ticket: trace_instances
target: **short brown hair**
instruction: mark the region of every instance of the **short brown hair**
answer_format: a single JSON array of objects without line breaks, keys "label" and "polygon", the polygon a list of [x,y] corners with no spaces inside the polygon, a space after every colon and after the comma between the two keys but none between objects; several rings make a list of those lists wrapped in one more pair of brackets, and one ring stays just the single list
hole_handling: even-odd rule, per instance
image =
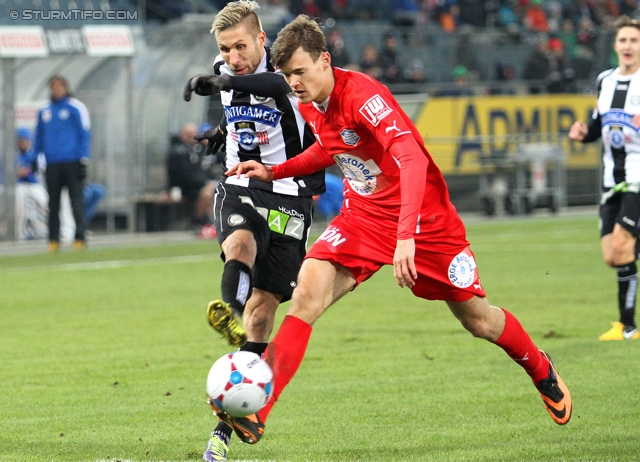
[{"label": "short brown hair", "polygon": [[631,18],[625,15],[621,16],[615,21],[614,26],[615,30],[614,39],[617,38],[619,31],[623,28],[627,27],[631,27],[635,28],[640,31],[640,21]]},{"label": "short brown hair", "polygon": [[323,52],[327,51],[326,41],[323,33],[319,25],[310,17],[306,15],[300,15],[281,30],[271,48],[271,56],[272,62],[275,67],[280,67],[289,61],[294,52],[299,48],[308,53],[314,62],[318,59]]},{"label": "short brown hair", "polygon": [[256,1],[250,0],[237,0],[229,3],[221,10],[217,14],[212,24],[211,33],[218,33],[224,30],[235,26],[247,18],[255,35],[262,31],[262,27],[260,19],[255,11],[260,7]]}]

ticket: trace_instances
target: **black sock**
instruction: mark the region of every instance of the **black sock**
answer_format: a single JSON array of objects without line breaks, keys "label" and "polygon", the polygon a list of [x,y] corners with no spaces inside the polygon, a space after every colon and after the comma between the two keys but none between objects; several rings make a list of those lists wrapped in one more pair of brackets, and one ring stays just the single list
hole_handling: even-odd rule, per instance
[{"label": "black sock", "polygon": [[638,282],[637,267],[635,261],[628,264],[616,266],[618,282],[618,299],[620,315],[620,322],[626,326],[635,327],[635,310],[637,287]]},{"label": "black sock", "polygon": [[262,355],[268,346],[268,342],[253,342],[249,341],[239,348],[240,351],[247,351],[252,352],[262,357]]},{"label": "black sock", "polygon": [[236,260],[227,260],[224,267],[221,284],[222,297],[223,301],[227,302],[239,315],[243,314],[246,303],[251,293],[252,286],[251,269],[246,265]]},{"label": "black sock", "polygon": [[227,445],[232,435],[232,427],[220,420],[217,426],[214,431],[222,434],[226,436],[227,441]]}]

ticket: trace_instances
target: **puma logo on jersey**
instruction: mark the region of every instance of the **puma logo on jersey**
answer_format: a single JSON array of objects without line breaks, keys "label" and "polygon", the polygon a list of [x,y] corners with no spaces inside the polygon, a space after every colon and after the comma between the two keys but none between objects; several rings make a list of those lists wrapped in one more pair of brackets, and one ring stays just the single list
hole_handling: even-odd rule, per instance
[{"label": "puma logo on jersey", "polygon": [[390,131],[395,130],[399,132],[400,132],[400,130],[397,126],[396,124],[397,122],[395,119],[392,126],[388,127],[385,129],[385,133],[389,133]]}]

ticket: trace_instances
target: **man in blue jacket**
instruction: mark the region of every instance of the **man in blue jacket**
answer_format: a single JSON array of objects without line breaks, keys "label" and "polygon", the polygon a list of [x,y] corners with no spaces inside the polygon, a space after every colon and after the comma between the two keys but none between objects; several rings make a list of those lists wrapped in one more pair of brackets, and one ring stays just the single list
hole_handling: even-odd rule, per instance
[{"label": "man in blue jacket", "polygon": [[64,77],[55,74],[49,81],[51,100],[41,107],[38,114],[34,153],[44,153],[46,161],[46,179],[49,196],[49,251],[53,252],[59,250],[60,218],[59,219],[61,190],[66,186],[70,197],[76,226],[74,248],[83,249],[85,245],[85,227],[83,196],[83,184],[90,155],[90,146],[91,140],[89,112],[84,104],[70,95],[69,85]]}]

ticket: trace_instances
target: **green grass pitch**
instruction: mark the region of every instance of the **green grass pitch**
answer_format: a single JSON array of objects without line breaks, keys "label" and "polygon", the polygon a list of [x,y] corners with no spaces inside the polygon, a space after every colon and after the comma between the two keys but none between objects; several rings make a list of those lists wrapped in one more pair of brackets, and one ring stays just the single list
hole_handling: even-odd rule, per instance
[{"label": "green grass pitch", "polygon": [[[442,302],[426,302],[397,287],[388,266],[332,307],[317,321],[303,366],[271,413],[263,440],[255,447],[232,441],[230,460],[275,461],[624,461],[640,460],[640,392],[637,342],[598,342],[597,337],[617,318],[615,273],[601,262],[596,217],[539,217],[469,223],[468,233],[490,301],[515,313],[537,344],[551,354],[575,401],[572,422],[561,428],[552,422],[528,376],[497,347],[467,334]],[[222,266],[217,245],[209,241],[157,246],[127,247],[0,258],[0,461],[199,461],[215,421],[205,401],[205,379],[212,362],[230,350],[205,322],[205,304],[218,296]]]}]

